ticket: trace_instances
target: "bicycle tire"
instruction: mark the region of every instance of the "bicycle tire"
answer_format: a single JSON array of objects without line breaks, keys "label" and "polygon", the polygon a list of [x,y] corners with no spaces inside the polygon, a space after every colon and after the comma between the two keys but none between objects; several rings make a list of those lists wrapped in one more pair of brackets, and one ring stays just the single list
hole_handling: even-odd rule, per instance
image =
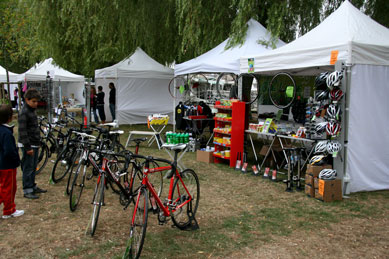
[{"label": "bicycle tire", "polygon": [[[175,206],[179,206],[189,200],[188,191],[192,199],[192,213],[194,218],[198,207],[200,196],[200,188],[198,176],[196,174],[192,169],[186,169],[180,173],[182,181],[178,178],[176,178],[173,188],[172,193],[172,200]],[[191,224],[189,214],[188,216],[189,208],[189,203],[187,203],[180,208],[176,208],[172,210],[171,218],[175,226],[182,230],[187,228],[187,226]]]},{"label": "bicycle tire", "polygon": [[[209,86],[209,82],[207,77],[203,74],[202,73],[198,73],[192,75],[189,80],[189,90],[193,96],[194,96],[197,98],[205,101],[208,102],[212,99],[212,95],[209,95],[208,92],[207,87]],[[206,80],[202,83],[199,77],[199,76]],[[193,81],[193,80],[196,76],[198,79],[198,81],[197,82]],[[194,87],[195,83],[199,84],[198,85],[197,87]],[[205,87],[204,85],[205,82]]]},{"label": "bicycle tire", "polygon": [[138,193],[137,201],[134,207],[134,211],[132,221],[129,240],[130,244],[129,243],[125,252],[129,251],[128,256],[125,255],[124,257],[129,258],[139,258],[143,247],[144,241],[146,234],[148,215],[148,199],[149,201],[147,189],[141,188]]},{"label": "bicycle tire", "polygon": [[[232,73],[220,73],[220,74],[217,78],[216,82],[216,86],[217,94],[219,99],[223,99],[238,98],[238,91],[237,86],[236,75]],[[228,96],[226,90],[222,89],[223,88],[220,83],[221,79],[225,76],[229,76],[228,75],[232,77],[234,81],[234,83],[231,87],[231,88],[228,92]]]},{"label": "bicycle tire", "polygon": [[244,76],[252,77],[254,81],[255,79],[257,83],[256,85],[257,87],[256,91],[258,92],[254,95],[254,99],[252,96],[251,98],[252,89],[250,89],[250,101],[245,101],[246,104],[251,105],[258,99],[259,95],[259,81],[257,77],[254,74],[248,73],[244,74],[241,74],[237,77],[236,82],[238,83],[240,78],[242,78]]},{"label": "bicycle tire", "polygon": [[49,153],[48,147],[45,143],[41,143],[41,145],[38,150],[38,161],[36,169],[36,175],[38,175],[45,167],[47,163],[48,159],[48,151]]},{"label": "bicycle tire", "polygon": [[[294,101],[296,97],[297,90],[296,88],[296,84],[293,78],[289,73],[284,72],[280,72],[273,76],[273,77],[269,85],[268,90],[269,97],[273,105],[280,109],[289,108]],[[291,99],[285,104],[279,104],[281,103],[276,100],[276,94],[272,94],[272,92],[277,92],[280,94],[280,98],[281,100],[281,96],[287,99],[287,95],[283,96],[284,95],[282,90],[278,91],[271,90],[276,88],[276,83],[275,81],[277,77],[281,77],[282,76],[286,76],[287,80],[288,78],[292,84],[293,90],[293,95]],[[289,87],[291,86],[287,86],[286,89]],[[287,85],[287,83],[285,84],[283,85]],[[286,91],[285,89],[285,93],[286,95]]]},{"label": "bicycle tire", "polygon": [[87,165],[85,160],[84,160],[78,164],[76,170],[76,172],[74,176],[73,183],[72,183],[69,195],[69,203],[70,209],[73,213],[75,211],[80,201],[81,196],[84,186],[86,175],[86,169]]},{"label": "bicycle tire", "polygon": [[58,183],[60,181],[65,177],[72,165],[70,164],[73,150],[66,148],[59,154],[56,160],[52,169],[51,178],[54,183]]},{"label": "bicycle tire", "polygon": [[73,178],[75,174],[74,169],[74,167],[78,165],[81,161],[82,157],[81,159],[82,152],[81,150],[77,150],[73,155],[73,156],[71,160],[71,168],[69,171],[68,179],[66,189],[66,194],[69,195],[70,193],[70,189],[72,181],[73,183]]},{"label": "bicycle tire", "polygon": [[97,226],[100,210],[104,202],[104,198],[105,178],[105,173],[101,174],[97,182],[94,195],[92,205],[93,203],[93,207],[91,221],[90,225],[91,231],[90,229],[90,234],[92,237],[95,233]]},{"label": "bicycle tire", "polygon": [[[183,94],[178,94],[177,91],[180,88],[181,84],[185,87],[186,83],[185,79],[183,77],[179,76],[172,78],[169,83],[168,88],[170,96],[174,99],[175,99],[182,95]],[[175,81],[178,82],[179,86],[175,85]],[[185,91],[187,91],[186,89]]]}]

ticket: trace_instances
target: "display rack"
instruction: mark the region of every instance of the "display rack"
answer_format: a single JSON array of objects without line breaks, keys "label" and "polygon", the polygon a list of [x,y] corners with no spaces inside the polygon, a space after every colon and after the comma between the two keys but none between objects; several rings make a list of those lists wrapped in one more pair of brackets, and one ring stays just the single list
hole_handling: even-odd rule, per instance
[{"label": "display rack", "polygon": [[[246,127],[247,122],[246,105],[244,102],[234,102],[231,106],[227,106],[215,105],[214,108],[218,109],[218,114],[221,113],[231,115],[226,118],[215,117],[214,140],[218,138],[230,138],[230,143],[222,143],[214,141],[215,148],[214,159],[214,163],[228,163],[230,167],[234,167],[237,159],[238,153],[243,154],[244,146],[244,134]],[[220,154],[221,151],[227,151],[229,150],[229,156]],[[226,128],[230,126],[231,130],[220,130]]]}]

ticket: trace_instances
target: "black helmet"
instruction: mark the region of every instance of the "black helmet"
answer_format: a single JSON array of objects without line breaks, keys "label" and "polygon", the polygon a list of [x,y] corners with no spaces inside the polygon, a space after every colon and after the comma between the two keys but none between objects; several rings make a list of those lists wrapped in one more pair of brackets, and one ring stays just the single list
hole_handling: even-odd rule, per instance
[{"label": "black helmet", "polygon": [[315,88],[318,90],[325,90],[327,87],[327,78],[329,74],[329,72],[324,72],[322,73],[321,73],[316,77],[315,82]]}]

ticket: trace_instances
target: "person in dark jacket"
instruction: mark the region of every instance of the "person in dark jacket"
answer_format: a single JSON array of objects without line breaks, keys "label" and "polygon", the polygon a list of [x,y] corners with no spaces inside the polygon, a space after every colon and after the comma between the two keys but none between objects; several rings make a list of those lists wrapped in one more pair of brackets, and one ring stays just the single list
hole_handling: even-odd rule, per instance
[{"label": "person in dark jacket", "polygon": [[99,124],[99,120],[97,112],[97,101],[96,88],[93,86],[91,86],[90,99],[90,104],[92,112],[93,112],[95,123]]},{"label": "person in dark jacket", "polygon": [[19,123],[18,130],[19,134],[18,139],[18,145],[21,149],[22,153],[21,167],[23,172],[23,190],[25,198],[34,199],[40,198],[36,194],[48,192],[47,191],[38,187],[35,182],[36,169],[38,161],[38,154],[40,143],[40,133],[37,116],[35,111],[37,107],[40,96],[39,92],[35,89],[32,88],[27,90],[24,96],[25,100],[25,103],[19,115],[18,122]]},{"label": "person in dark jacket", "polygon": [[105,102],[104,104],[105,93],[101,90],[103,90],[103,88],[102,86],[98,86],[97,101],[97,107],[99,114],[100,119],[102,124],[104,124],[106,119],[104,107]]},{"label": "person in dark jacket", "polygon": [[113,82],[110,82],[109,85],[110,90],[111,88],[109,95],[109,106],[112,117],[112,121],[114,121],[116,118],[115,108],[116,102],[116,89]]},{"label": "person in dark jacket", "polygon": [[18,151],[16,146],[15,139],[13,135],[13,127],[8,125],[12,120],[12,106],[3,104],[0,107],[0,205],[4,204],[3,210],[3,214],[2,218],[18,217],[24,214],[24,210],[16,210],[15,199],[16,192],[17,186],[16,178],[17,168],[20,164],[20,160]]}]

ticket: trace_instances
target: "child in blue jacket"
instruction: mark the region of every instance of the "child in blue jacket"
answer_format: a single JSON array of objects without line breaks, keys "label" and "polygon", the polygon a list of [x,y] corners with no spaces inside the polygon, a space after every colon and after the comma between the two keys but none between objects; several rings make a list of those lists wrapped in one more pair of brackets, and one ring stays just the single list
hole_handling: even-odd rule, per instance
[{"label": "child in blue jacket", "polygon": [[24,210],[16,210],[15,200],[15,196],[17,187],[16,178],[16,169],[20,164],[20,160],[18,152],[13,134],[13,127],[8,125],[12,120],[12,109],[10,105],[1,104],[0,107],[0,206],[3,202],[4,205],[2,218],[7,218],[16,217],[20,216],[24,214]]}]

